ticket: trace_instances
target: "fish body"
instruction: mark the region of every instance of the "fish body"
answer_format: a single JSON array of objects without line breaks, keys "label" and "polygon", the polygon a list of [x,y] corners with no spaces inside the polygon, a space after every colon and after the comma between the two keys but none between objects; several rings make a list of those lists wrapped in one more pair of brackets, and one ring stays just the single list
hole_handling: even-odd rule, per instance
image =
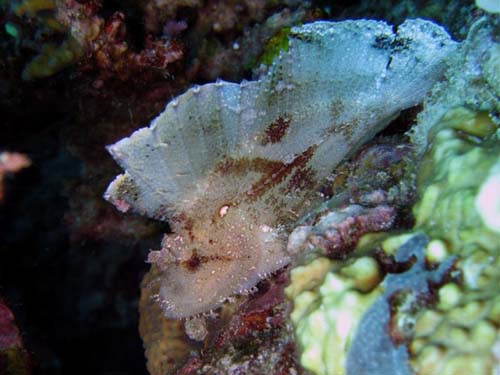
[{"label": "fish body", "polygon": [[208,312],[218,307],[231,296],[251,291],[258,282],[289,263],[293,257],[285,250],[291,224],[307,210],[319,187],[339,163],[382,129],[403,110],[421,103],[436,81],[442,77],[448,56],[458,47],[443,28],[427,20],[410,20],[398,27],[397,33],[384,22],[359,20],[339,22],[317,22],[292,29],[288,51],[283,51],[264,76],[255,81],[245,81],[239,84],[222,81],[194,87],[168,103],[165,110],[147,127],[108,147],[110,153],[125,171],[110,184],[104,196],[122,211],[131,211],[169,222],[173,232],[164,238],[161,249],[150,253],[149,260],[161,270],[159,301],[167,318],[184,318]]}]

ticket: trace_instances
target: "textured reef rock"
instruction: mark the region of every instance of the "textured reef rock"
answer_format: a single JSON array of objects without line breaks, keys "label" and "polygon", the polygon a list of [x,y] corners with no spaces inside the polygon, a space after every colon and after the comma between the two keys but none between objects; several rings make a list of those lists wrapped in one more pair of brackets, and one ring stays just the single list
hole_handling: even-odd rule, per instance
[{"label": "textured reef rock", "polygon": [[373,373],[378,371],[388,374],[413,374],[408,362],[409,355],[405,345],[406,338],[412,334],[413,324],[411,317],[429,302],[433,287],[443,283],[453,264],[453,258],[448,259],[433,270],[427,270],[424,253],[427,242],[426,236],[417,234],[402,245],[397,251],[395,257],[397,263],[414,262],[408,270],[398,274],[388,274],[384,281],[384,293],[370,307],[363,316],[352,340],[346,360],[345,367],[347,374]]},{"label": "textured reef rock", "polygon": [[463,108],[457,108],[447,113],[431,132],[432,147],[427,152],[419,179],[421,199],[415,204],[416,229],[425,231],[433,239],[428,248],[428,258],[436,262],[443,262],[452,257],[456,258],[455,272],[457,276],[438,291],[439,303],[420,316],[415,323],[415,339],[411,344],[413,368],[422,373],[464,373],[488,374],[500,370],[497,351],[500,334],[500,300],[498,295],[500,282],[500,142],[496,133],[497,127],[486,113],[475,113]]},{"label": "textured reef rock", "polygon": [[345,373],[345,363],[348,349],[357,325],[365,312],[382,293],[379,283],[383,276],[382,271],[374,258],[370,257],[362,257],[348,265],[343,264],[324,257],[318,257],[304,265],[294,268],[291,273],[291,283],[286,290],[287,295],[294,303],[291,320],[295,328],[297,343],[300,349],[300,361],[303,367],[315,374],[340,374]]},{"label": "textured reef rock", "polygon": [[31,374],[30,358],[27,351],[23,348],[23,342],[18,328],[16,325],[14,315],[7,305],[0,298],[0,373],[7,375],[26,375]]},{"label": "textured reef rock", "polygon": [[[27,17],[40,26],[37,34],[44,34],[51,35],[55,40],[63,34],[65,38],[61,43],[57,44],[49,40],[37,40],[41,47],[35,57],[25,67],[22,74],[23,80],[32,80],[51,76],[74,64],[79,63],[81,70],[96,70],[100,73],[97,80],[102,86],[102,81],[113,77],[124,81],[137,74],[145,75],[145,72],[168,71],[167,66],[183,57],[182,47],[172,38],[154,38],[150,35],[145,37],[143,50],[137,53],[127,40],[127,30],[125,20],[125,15],[121,12],[116,12],[106,19],[99,15],[99,11],[102,7],[102,1],[96,0],[81,2],[74,0],[54,1],[50,0],[42,1],[25,0],[12,2],[11,8],[17,17]],[[16,29],[14,36],[20,39],[28,37]],[[16,28],[15,23],[10,23],[11,28]],[[34,47],[37,43],[33,43],[30,47]]]},{"label": "textured reef rock", "polygon": [[164,111],[149,127],[138,130],[131,136],[109,147],[109,151],[126,172],[111,182],[105,196],[122,211],[133,211],[161,220],[168,220],[174,233],[165,237],[160,251],[152,252],[149,259],[161,272],[158,299],[167,317],[182,318],[208,312],[218,307],[232,295],[248,293],[261,279],[290,263],[290,255],[286,250],[287,227],[307,209],[325,178],[342,159],[372,137],[403,110],[420,103],[444,71],[446,58],[455,50],[456,45],[442,28],[428,21],[410,20],[399,26],[397,35],[386,23],[373,21],[319,22],[291,29],[289,50],[281,54],[267,74],[258,80],[237,84],[221,81],[194,88],[169,103]]},{"label": "textured reef rock", "polygon": [[168,36],[183,24],[186,28],[180,39],[188,49],[187,57],[193,59],[188,62],[188,75],[204,82],[213,81],[220,77],[233,81],[240,81],[243,74],[247,74],[249,70],[258,67],[258,62],[264,61],[261,57],[268,47],[262,47],[284,28],[289,28],[295,25],[312,21],[324,16],[319,7],[309,2],[294,0],[260,1],[250,0],[237,1],[162,0],[136,0],[144,15],[144,23],[146,30],[155,33],[163,29]]},{"label": "textured reef rock", "polygon": [[26,66],[21,74],[24,80],[32,81],[54,76],[68,67],[70,81],[94,76],[93,88],[98,91],[106,91],[115,80],[126,81],[153,86],[160,81],[185,78],[189,81],[210,81],[221,75],[231,80],[238,80],[256,66],[268,40],[285,27],[316,19],[321,16],[309,2],[283,0],[274,2],[248,1],[229,2],[189,0],[172,1],[158,0],[134,0],[125,2],[111,3],[100,0],[15,0],[11,2],[0,2],[0,12],[5,11],[5,30],[11,45],[5,52]]},{"label": "textured reef rock", "polygon": [[328,212],[318,220],[314,226],[302,226],[295,229],[290,236],[287,247],[288,252],[292,254],[299,254],[305,250],[319,248],[324,251],[325,255],[337,258],[344,258],[348,253],[356,244],[363,234],[377,232],[387,230],[391,228],[395,220],[396,212],[394,208],[383,205],[371,208],[355,205],[351,205],[336,211]]},{"label": "textured reef rock", "polygon": [[281,272],[261,283],[256,293],[223,306],[217,317],[200,317],[184,320],[165,318],[159,305],[152,296],[158,293],[159,284],[151,282],[159,275],[154,267],[143,281],[140,309],[141,313],[140,332],[144,342],[148,369],[151,374],[228,374],[303,374],[302,369],[295,355],[295,340],[292,327],[288,317],[290,303],[284,298],[284,288],[288,282],[287,272]]},{"label": "textured reef rock", "polygon": [[500,49],[497,39],[500,27],[499,21],[494,17],[483,17],[472,25],[467,38],[461,45],[460,49],[449,62],[451,66],[446,73],[446,79],[436,84],[434,88],[432,97],[426,101],[424,109],[418,116],[418,125],[412,129],[412,142],[417,145],[421,153],[425,152],[431,128],[447,113],[454,108],[463,106],[476,111],[486,111],[497,117],[496,113],[500,112],[500,105],[498,97],[500,96]]},{"label": "textured reef rock", "polygon": [[[500,26],[495,19],[481,19],[473,26],[467,39],[453,58],[446,80],[435,87],[433,95],[424,105],[424,109],[411,133],[421,163],[417,169],[417,200],[413,208],[415,223],[412,231],[397,235],[367,235],[346,259],[334,260],[320,256],[310,256],[303,266],[293,268],[287,294],[295,304],[291,316],[301,353],[301,365],[316,374],[358,374],[362,370],[370,372],[383,368],[387,374],[492,374],[500,370],[498,353],[500,330],[498,286],[500,279],[499,265],[500,243],[500,145],[497,116],[500,105],[497,92],[500,83],[499,46],[495,39]],[[311,241],[304,237],[304,243],[311,246]],[[320,226],[312,226],[313,230],[320,231]]]},{"label": "textured reef rock", "polygon": [[441,284],[449,272],[453,263],[451,259],[436,269],[430,270],[426,267],[424,254],[427,242],[426,236],[418,234],[406,241],[395,253],[393,266],[398,265],[406,270],[399,273],[390,273],[384,278],[385,271],[376,257],[366,256],[351,259],[350,264],[319,257],[307,265],[296,268],[292,271],[292,283],[287,289],[287,295],[294,300],[295,304],[291,317],[296,329],[297,339],[302,349],[301,362],[304,367],[316,374],[357,374],[362,373],[411,374],[406,346],[406,340],[412,329],[412,316],[429,302],[429,295],[435,286]]}]

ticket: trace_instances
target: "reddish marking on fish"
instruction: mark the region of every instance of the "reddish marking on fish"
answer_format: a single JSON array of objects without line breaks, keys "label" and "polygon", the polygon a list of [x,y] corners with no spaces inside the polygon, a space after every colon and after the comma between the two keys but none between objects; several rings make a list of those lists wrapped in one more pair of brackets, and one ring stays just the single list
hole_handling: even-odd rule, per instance
[{"label": "reddish marking on fish", "polygon": [[222,176],[231,174],[238,175],[242,175],[252,171],[261,173],[262,177],[253,184],[245,193],[246,199],[251,202],[259,199],[267,192],[281,183],[295,171],[296,174],[295,183],[292,174],[292,182],[288,185],[290,188],[301,187],[297,180],[301,174],[310,181],[314,181],[314,173],[311,168],[307,168],[307,164],[313,156],[317,146],[312,144],[308,149],[294,158],[290,163],[286,163],[279,161],[270,160],[258,157],[254,158],[242,158],[238,159],[230,158],[226,158],[216,169]]},{"label": "reddish marking on fish", "polygon": [[286,135],[286,132],[290,125],[291,121],[291,117],[288,116],[284,118],[280,116],[280,117],[269,125],[265,132],[266,133],[266,137],[262,142],[263,145],[270,143],[274,144],[280,142],[282,138]]}]

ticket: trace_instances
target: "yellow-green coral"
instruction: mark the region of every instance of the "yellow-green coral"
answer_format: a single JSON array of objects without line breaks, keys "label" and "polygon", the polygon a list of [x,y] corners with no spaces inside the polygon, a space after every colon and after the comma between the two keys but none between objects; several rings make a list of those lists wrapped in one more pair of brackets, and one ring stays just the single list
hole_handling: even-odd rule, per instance
[{"label": "yellow-green coral", "polygon": [[6,349],[0,350],[0,371],[2,371],[2,374],[9,375],[27,375],[31,374],[30,365],[29,363],[30,359],[28,354],[24,348],[20,347],[11,347]]},{"label": "yellow-green coral", "polygon": [[56,6],[56,0],[24,0],[14,6],[14,12],[19,16],[27,15],[33,17],[39,12],[47,10],[53,10]]},{"label": "yellow-green coral", "polygon": [[292,272],[290,285],[286,291],[288,297],[294,299],[294,309],[291,315],[292,321],[296,328],[297,337],[299,344],[303,349],[300,360],[304,367],[316,374],[344,374],[346,357],[358,323],[365,312],[382,292],[380,288],[373,289],[378,283],[381,277],[377,263],[371,257],[361,257],[351,264],[330,260],[326,258],[318,258],[304,266],[295,268]]},{"label": "yellow-green coral", "polygon": [[[414,207],[416,223],[413,231],[389,238],[382,242],[382,248],[387,255],[398,257],[403,246],[420,232],[430,239],[425,248],[425,259],[432,264],[441,265],[442,271],[435,278],[430,272],[414,265],[402,274],[388,274],[382,284],[383,276],[374,259],[364,250],[364,257],[343,261],[331,261],[322,257],[292,271],[292,282],[286,293],[294,302],[294,309],[291,315],[301,352],[301,364],[315,374],[334,374],[354,373],[362,363],[349,368],[350,350],[363,355],[363,344],[351,346],[358,337],[384,332],[373,328],[373,319],[389,321],[388,312],[381,304],[391,304],[391,318],[395,325],[390,337],[401,335],[410,348],[405,356],[406,347],[393,344],[393,349],[379,349],[398,362],[408,357],[412,370],[424,374],[491,374],[495,365],[494,346],[498,345],[500,330],[500,142],[496,133],[497,127],[486,113],[470,111],[464,108],[456,108],[445,115],[432,129],[429,139],[430,146],[424,156],[418,178],[419,199]],[[448,271],[451,280],[435,291],[437,295],[436,303],[428,306],[418,300],[426,295],[426,279],[439,283]],[[358,327],[367,329],[371,332],[356,332]],[[353,258],[362,256],[359,251],[352,254]],[[402,373],[408,373],[401,362]],[[368,354],[363,363],[371,360]],[[399,291],[397,285],[406,285]]]},{"label": "yellow-green coral", "polygon": [[460,107],[447,113],[433,129],[430,148],[425,157],[419,183],[421,198],[414,208],[418,228],[429,234],[434,239],[427,254],[448,254],[457,256],[456,270],[461,273],[462,283],[448,283],[439,290],[439,302],[433,310],[428,310],[417,319],[415,340],[411,343],[413,368],[421,373],[480,374],[491,374],[495,366],[494,346],[499,338],[500,286],[500,142],[495,133],[497,127],[485,113],[476,113]]},{"label": "yellow-green coral", "polygon": [[[301,294],[289,296],[294,302],[293,320],[302,354],[301,363],[314,374],[337,373],[357,374],[361,370],[370,373],[365,365],[383,365],[386,360],[393,363],[392,369],[401,374],[488,374],[500,372],[500,210],[500,132],[498,128],[500,81],[500,46],[497,38],[500,22],[491,18],[482,18],[472,27],[468,37],[451,61],[445,80],[434,87],[432,96],[425,104],[411,135],[419,160],[417,171],[417,201],[413,208],[415,226],[411,231],[384,239],[384,234],[362,238],[350,259],[332,264],[325,272],[323,287],[309,285]],[[421,235],[429,241],[416,253],[418,260],[402,273],[388,273],[379,287],[376,280],[370,288],[379,295],[371,302],[358,298],[360,294],[341,270],[362,253],[368,258],[376,245],[381,242],[382,257],[396,259],[405,244]],[[353,298],[351,328],[360,330],[343,340],[338,339],[338,314],[345,311],[343,299],[354,291],[359,294]],[[341,288],[328,288],[329,283],[341,279]],[[398,283],[407,285],[401,289],[393,286]],[[315,329],[316,322],[321,322],[321,329]]]},{"label": "yellow-green coral", "polygon": [[23,80],[30,80],[52,76],[72,64],[80,58],[84,52],[83,44],[76,38],[72,36],[72,25],[63,25],[58,19],[58,13],[62,13],[59,8],[64,8],[64,4],[53,0],[24,0],[13,3],[12,8],[15,14],[20,17],[25,16],[35,19],[39,29],[51,34],[56,33],[68,33],[67,37],[62,43],[58,45],[49,42],[42,44],[41,48],[38,53],[23,69],[22,76]]},{"label": "yellow-green coral", "polygon": [[60,71],[75,62],[81,55],[82,49],[79,43],[73,38],[70,37],[59,46],[49,43],[44,45],[39,54],[31,61],[27,64],[22,73],[22,78],[26,80],[30,80],[38,78],[48,77]]},{"label": "yellow-green coral", "polygon": [[[471,118],[474,114],[463,108],[453,110],[444,116],[442,121],[434,129],[431,137],[433,145],[425,157],[419,179],[419,189],[421,198],[414,208],[417,229],[422,229],[433,238],[439,239],[448,243],[453,253],[460,253],[479,247],[493,251],[499,249],[498,232],[492,229],[500,219],[499,196],[491,193],[500,175],[499,143],[493,135],[497,127],[480,112],[475,118]],[[484,135],[483,139],[475,136]]]}]

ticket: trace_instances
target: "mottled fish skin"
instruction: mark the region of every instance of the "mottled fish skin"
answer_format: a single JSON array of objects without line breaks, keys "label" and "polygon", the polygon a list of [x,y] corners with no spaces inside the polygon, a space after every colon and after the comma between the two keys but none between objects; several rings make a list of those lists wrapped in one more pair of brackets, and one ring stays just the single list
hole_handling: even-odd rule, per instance
[{"label": "mottled fish skin", "polygon": [[289,50],[282,53],[263,77],[256,81],[246,81],[239,84],[221,81],[192,88],[169,103],[151,125],[108,147],[110,153],[125,171],[111,183],[104,196],[122,211],[132,211],[170,223],[174,233],[164,239],[161,250],[150,254],[149,260],[162,270],[159,300],[168,318],[183,318],[208,312],[218,307],[232,295],[248,292],[262,279],[289,263],[291,259],[285,248],[289,227],[307,208],[318,187],[339,162],[376,134],[403,110],[420,103],[445,70],[447,58],[458,46],[440,26],[424,20],[410,20],[398,27],[397,34],[384,22],[359,20],[339,22],[318,22],[291,29]]}]

